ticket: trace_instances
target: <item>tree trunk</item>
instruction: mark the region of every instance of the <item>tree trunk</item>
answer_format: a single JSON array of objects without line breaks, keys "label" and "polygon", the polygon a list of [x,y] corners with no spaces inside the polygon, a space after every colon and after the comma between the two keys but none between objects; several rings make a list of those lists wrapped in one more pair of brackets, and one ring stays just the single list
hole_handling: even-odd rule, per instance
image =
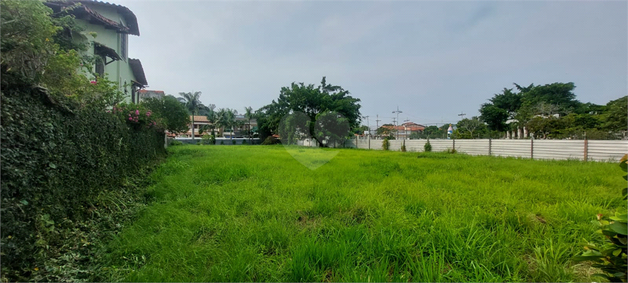
[{"label": "tree trunk", "polygon": [[319,141],[316,137],[313,137],[313,138],[317,143],[319,146],[320,147],[326,147],[321,143],[323,142]]},{"label": "tree trunk", "polygon": [[192,139],[196,138],[195,137],[194,132],[195,125],[194,124],[194,113],[192,116]]}]

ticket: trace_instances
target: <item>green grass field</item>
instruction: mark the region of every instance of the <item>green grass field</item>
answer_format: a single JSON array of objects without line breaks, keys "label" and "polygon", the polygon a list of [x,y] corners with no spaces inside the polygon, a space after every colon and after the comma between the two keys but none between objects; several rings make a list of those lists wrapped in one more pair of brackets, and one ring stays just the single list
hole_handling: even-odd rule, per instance
[{"label": "green grass field", "polygon": [[[593,221],[597,213],[607,214],[619,207],[627,209],[619,194],[625,181],[618,164],[571,161],[543,161],[437,153],[427,154],[358,150],[354,149],[334,150],[290,148],[304,164],[298,161],[282,146],[190,146],[172,147],[167,161],[152,176],[154,183],[147,191],[152,203],[109,245],[108,262],[112,280],[137,281],[592,281],[590,275],[597,271],[587,265],[573,263],[570,258],[582,252],[585,239],[601,241]],[[323,161],[333,156],[329,164]]]}]

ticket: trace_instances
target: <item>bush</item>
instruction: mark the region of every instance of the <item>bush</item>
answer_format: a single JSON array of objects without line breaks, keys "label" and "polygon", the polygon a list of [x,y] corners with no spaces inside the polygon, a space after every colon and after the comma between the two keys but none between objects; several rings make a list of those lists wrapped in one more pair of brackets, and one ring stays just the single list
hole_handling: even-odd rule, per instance
[{"label": "bush", "polygon": [[232,140],[232,144],[235,145],[236,145],[236,140]]},{"label": "bush", "polygon": [[457,153],[457,150],[454,148],[447,148],[446,152],[445,150],[446,153],[455,154]]},{"label": "bush", "polygon": [[246,139],[242,141],[242,145],[246,145],[247,144],[247,140]]},{"label": "bush", "polygon": [[224,145],[224,140],[221,140],[220,143],[220,145]]},{"label": "bush", "polygon": [[261,144],[262,145],[270,145],[279,144],[280,142],[280,140],[272,136],[268,136]]},{"label": "bush", "polygon": [[389,150],[390,144],[389,139],[387,138],[385,138],[382,143],[382,149],[386,151]]},{"label": "bush", "polygon": [[172,140],[169,145],[170,146],[178,146],[184,144],[180,141],[176,140]]},{"label": "bush", "polygon": [[[87,277],[90,273],[63,274],[62,264],[72,265],[93,260],[93,246],[75,245],[92,234],[99,241],[104,230],[85,224],[118,221],[110,218],[106,202],[99,201],[104,195],[111,194],[118,195],[111,200],[122,204],[127,201],[126,196],[139,193],[139,187],[130,187],[137,177],[141,177],[154,162],[165,155],[163,129],[147,120],[140,124],[141,118],[122,121],[116,114],[108,113],[97,108],[78,107],[69,100],[59,102],[51,99],[45,90],[13,81],[8,83],[10,76],[2,73],[1,116],[2,129],[0,133],[2,168],[1,174],[2,216],[1,228],[2,262],[2,277],[9,281],[74,281]],[[69,258],[63,254],[75,255]]]},{"label": "bush", "polygon": [[432,147],[428,139],[426,143],[424,146],[424,151],[426,152],[430,152],[432,151]]},{"label": "bush", "polygon": [[202,143],[204,145],[208,145],[212,143],[212,140],[210,135],[206,134],[202,136],[201,144]]},{"label": "bush", "polygon": [[[628,215],[624,208],[616,212],[614,216],[609,217],[598,214],[597,221],[600,227],[599,233],[605,236],[605,241],[603,245],[599,246],[593,243],[588,243],[585,247],[585,251],[582,255],[575,258],[576,261],[589,261],[593,263],[591,267],[600,268],[605,274],[594,274],[612,282],[627,282],[627,238],[628,230],[627,221]],[[628,155],[624,155],[620,162],[620,166],[625,173],[627,170],[627,163]],[[627,188],[623,188],[622,193],[623,199],[626,200],[627,196]],[[624,179],[627,179],[625,174]]]}]

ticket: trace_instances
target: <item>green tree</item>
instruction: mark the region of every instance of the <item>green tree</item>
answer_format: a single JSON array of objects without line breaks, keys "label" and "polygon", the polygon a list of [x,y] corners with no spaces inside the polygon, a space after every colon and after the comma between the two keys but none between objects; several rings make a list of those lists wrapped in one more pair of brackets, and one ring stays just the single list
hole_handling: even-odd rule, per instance
[{"label": "green tree", "polygon": [[606,110],[602,117],[603,124],[602,127],[606,130],[614,132],[621,132],[625,135],[627,125],[628,121],[628,95],[623,97],[609,102],[606,106]]},{"label": "green tree", "polygon": [[179,94],[184,100],[185,105],[192,117],[192,139],[194,139],[194,116],[198,114],[199,109],[207,108],[201,103],[200,98],[201,92],[199,91],[195,91],[197,92],[180,92]]},{"label": "green tree", "polygon": [[360,126],[360,127],[356,129],[356,134],[364,135],[365,133],[365,132],[369,131],[369,130],[368,126],[364,125]]},{"label": "green tree", "polygon": [[248,121],[248,135],[250,141],[252,139],[251,122],[251,121],[254,117],[254,113],[252,107],[248,106],[250,107],[245,107],[245,113],[244,115],[245,117]]},{"label": "green tree", "polygon": [[384,124],[376,130],[376,134],[379,136],[388,136],[392,135],[393,131],[391,127],[394,127],[394,125],[390,124]]},{"label": "green tree", "polygon": [[506,122],[509,116],[509,114],[507,110],[498,107],[492,104],[487,103],[483,104],[479,111],[481,114],[480,119],[485,122],[490,130],[500,131],[505,131],[507,127]]},{"label": "green tree", "polygon": [[[227,108],[220,108],[216,114],[216,126],[222,129],[221,131],[224,137],[224,133],[228,128],[233,133],[234,131],[233,126],[234,128],[235,122],[235,111],[231,109]],[[229,136],[231,136],[231,140],[233,138],[233,134]]]},{"label": "green tree", "polygon": [[[307,127],[310,134],[317,142],[319,146],[325,146],[322,139],[330,137],[322,137],[315,135],[316,120],[319,114],[325,114],[321,117],[329,118],[326,113],[333,112],[339,114],[336,118],[340,122],[345,122],[349,124],[349,129],[355,128],[359,125],[360,119],[360,100],[349,95],[349,91],[343,89],[342,87],[328,84],[324,76],[319,86],[292,83],[290,87],[282,87],[280,94],[278,99],[270,104],[263,107],[257,111],[258,123],[260,131],[260,136],[264,137],[278,132],[281,121],[287,114],[300,112],[305,114],[309,120]],[[345,134],[345,138],[349,136],[349,131]],[[327,123],[328,126],[333,123]]]},{"label": "green tree", "polygon": [[458,133],[456,136],[458,138],[467,138],[471,139],[476,137],[477,136],[473,134],[476,130],[480,130],[484,127],[487,127],[484,123],[480,121],[478,117],[473,117],[470,119],[466,118],[459,121],[456,125]]},{"label": "green tree", "polygon": [[174,96],[168,95],[161,99],[155,98],[150,98],[142,100],[142,104],[152,111],[151,113],[160,119],[168,132],[177,134],[178,133],[187,132],[190,122],[189,114],[185,106],[178,101]]},{"label": "green tree", "polygon": [[214,107],[211,107],[211,106],[207,108],[206,115],[209,125],[205,125],[206,127],[204,128],[211,130],[211,135],[215,140],[215,131],[217,120],[217,114],[214,110]]}]

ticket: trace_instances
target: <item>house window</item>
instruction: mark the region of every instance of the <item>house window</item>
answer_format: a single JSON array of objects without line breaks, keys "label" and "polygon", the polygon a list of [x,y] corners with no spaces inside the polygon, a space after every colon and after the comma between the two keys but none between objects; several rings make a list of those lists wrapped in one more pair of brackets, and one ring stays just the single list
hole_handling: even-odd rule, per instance
[{"label": "house window", "polygon": [[120,33],[121,41],[121,54],[120,54],[123,60],[126,60],[127,58],[127,37],[128,35],[124,33]]},{"label": "house window", "polygon": [[105,71],[104,72],[105,62],[105,58],[102,56],[98,55],[97,57],[96,55],[95,70],[96,74],[101,78],[104,77]]}]

